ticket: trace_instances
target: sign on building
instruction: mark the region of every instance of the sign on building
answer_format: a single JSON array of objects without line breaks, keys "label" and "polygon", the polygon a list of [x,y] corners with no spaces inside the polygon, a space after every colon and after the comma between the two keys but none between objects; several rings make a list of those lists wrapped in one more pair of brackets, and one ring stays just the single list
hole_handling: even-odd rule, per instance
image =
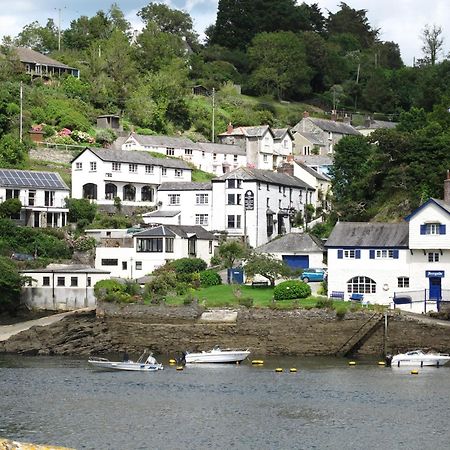
[{"label": "sign on building", "polygon": [[245,210],[254,210],[254,193],[251,191],[249,190],[245,192],[244,199],[244,206]]}]

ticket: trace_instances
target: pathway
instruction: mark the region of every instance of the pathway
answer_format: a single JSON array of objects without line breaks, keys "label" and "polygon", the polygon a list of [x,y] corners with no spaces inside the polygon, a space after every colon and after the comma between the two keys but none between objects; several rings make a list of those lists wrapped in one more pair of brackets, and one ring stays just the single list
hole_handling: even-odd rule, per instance
[{"label": "pathway", "polygon": [[450,327],[450,321],[443,320],[432,318],[428,316],[420,314],[408,312],[406,311],[401,311],[401,315],[408,317],[419,322],[431,325],[437,325],[445,327]]}]

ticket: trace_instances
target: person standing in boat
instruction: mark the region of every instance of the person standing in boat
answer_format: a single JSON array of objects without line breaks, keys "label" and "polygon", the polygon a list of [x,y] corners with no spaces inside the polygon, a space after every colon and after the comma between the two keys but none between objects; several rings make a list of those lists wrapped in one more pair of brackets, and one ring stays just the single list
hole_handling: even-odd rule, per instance
[{"label": "person standing in boat", "polygon": [[123,362],[128,362],[129,360],[129,356],[126,348],[125,351],[123,355]]}]

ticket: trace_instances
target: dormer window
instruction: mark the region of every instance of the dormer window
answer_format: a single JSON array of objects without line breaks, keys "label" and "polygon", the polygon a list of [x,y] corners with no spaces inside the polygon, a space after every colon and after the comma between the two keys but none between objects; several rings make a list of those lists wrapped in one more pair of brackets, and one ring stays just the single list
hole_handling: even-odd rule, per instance
[{"label": "dormer window", "polygon": [[421,225],[420,232],[421,235],[445,235],[446,233],[446,226],[445,224],[435,223],[427,223]]}]

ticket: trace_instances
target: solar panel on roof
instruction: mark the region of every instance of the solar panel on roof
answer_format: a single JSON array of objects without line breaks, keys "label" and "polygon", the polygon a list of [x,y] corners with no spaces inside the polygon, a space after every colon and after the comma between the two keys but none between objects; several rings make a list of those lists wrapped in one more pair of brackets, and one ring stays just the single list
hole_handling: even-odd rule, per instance
[{"label": "solar panel on roof", "polygon": [[51,172],[38,172],[24,171],[5,169],[0,169],[0,184],[5,186],[20,187],[52,188],[61,189],[67,189],[67,188],[57,173]]}]

